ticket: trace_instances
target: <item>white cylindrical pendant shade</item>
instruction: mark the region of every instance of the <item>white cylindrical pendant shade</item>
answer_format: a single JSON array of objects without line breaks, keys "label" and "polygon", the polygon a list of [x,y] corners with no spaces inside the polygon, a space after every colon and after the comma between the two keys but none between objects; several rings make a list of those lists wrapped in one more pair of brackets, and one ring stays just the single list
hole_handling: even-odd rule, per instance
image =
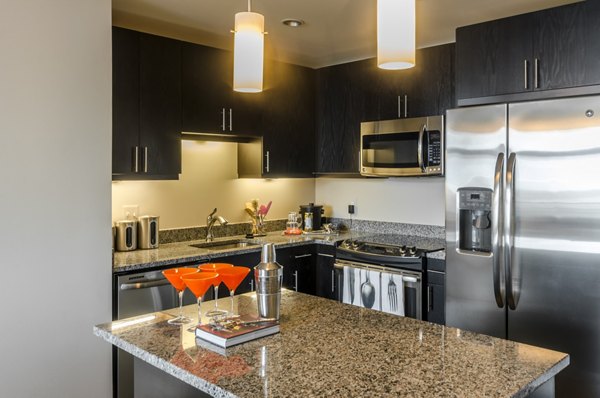
[{"label": "white cylindrical pendant shade", "polygon": [[261,92],[263,89],[263,70],[264,48],[264,16],[260,14],[252,12],[241,12],[235,14],[234,62],[234,80],[233,87],[235,91],[248,93]]},{"label": "white cylindrical pendant shade", "polygon": [[378,67],[384,69],[406,69],[415,66],[415,0],[377,0],[377,47]]}]

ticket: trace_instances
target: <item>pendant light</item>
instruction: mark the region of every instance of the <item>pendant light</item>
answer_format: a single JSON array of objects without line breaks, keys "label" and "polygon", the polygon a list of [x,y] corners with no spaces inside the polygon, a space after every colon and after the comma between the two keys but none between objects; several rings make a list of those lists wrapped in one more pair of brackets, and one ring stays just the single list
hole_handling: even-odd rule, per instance
[{"label": "pendant light", "polygon": [[263,70],[264,48],[264,16],[258,13],[251,12],[251,0],[248,0],[248,11],[235,13],[234,48],[234,78],[233,87],[234,91],[249,93],[261,92],[263,89]]},{"label": "pendant light", "polygon": [[391,70],[412,68],[415,64],[415,0],[377,0],[377,47],[378,67],[384,69],[389,69]]}]

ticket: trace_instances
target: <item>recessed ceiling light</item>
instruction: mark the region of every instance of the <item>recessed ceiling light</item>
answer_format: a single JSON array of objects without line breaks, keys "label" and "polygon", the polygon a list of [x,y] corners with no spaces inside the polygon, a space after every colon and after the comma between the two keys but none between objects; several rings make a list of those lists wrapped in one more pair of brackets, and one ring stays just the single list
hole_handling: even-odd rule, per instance
[{"label": "recessed ceiling light", "polygon": [[306,23],[302,20],[298,19],[293,19],[289,18],[291,19],[285,19],[281,21],[284,25],[291,27],[299,27]]}]

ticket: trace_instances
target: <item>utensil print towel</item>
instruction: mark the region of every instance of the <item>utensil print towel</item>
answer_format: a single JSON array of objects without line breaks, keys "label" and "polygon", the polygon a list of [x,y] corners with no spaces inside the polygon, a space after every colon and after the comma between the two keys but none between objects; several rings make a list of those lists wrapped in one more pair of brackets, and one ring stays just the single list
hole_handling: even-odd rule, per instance
[{"label": "utensil print towel", "polygon": [[377,310],[381,310],[381,294],[380,296],[381,287],[380,272],[378,271],[360,269],[360,306]]},{"label": "utensil print towel", "polygon": [[386,273],[381,273],[381,311],[401,316],[405,316],[404,307],[404,288],[402,276],[398,274]]},{"label": "utensil print towel", "polygon": [[343,268],[343,293],[342,302],[348,304],[360,306],[360,282],[359,269],[354,268],[345,266]]}]

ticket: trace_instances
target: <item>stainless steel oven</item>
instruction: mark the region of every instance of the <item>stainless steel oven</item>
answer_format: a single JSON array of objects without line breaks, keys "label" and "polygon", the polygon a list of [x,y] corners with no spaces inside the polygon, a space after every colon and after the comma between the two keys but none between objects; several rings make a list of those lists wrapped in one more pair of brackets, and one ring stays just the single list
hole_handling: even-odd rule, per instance
[{"label": "stainless steel oven", "polygon": [[360,174],[367,176],[389,177],[400,176],[427,176],[444,175],[444,123],[443,116],[430,116],[432,117],[413,118],[361,123],[360,144]]}]

